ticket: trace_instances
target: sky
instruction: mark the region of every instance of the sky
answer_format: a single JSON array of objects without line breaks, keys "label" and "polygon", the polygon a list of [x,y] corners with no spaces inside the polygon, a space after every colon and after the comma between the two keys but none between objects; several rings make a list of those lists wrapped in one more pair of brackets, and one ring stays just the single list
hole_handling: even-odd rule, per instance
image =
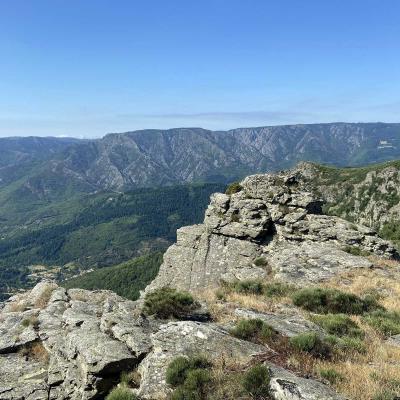
[{"label": "sky", "polygon": [[0,136],[54,136],[99,137],[111,132],[121,132],[147,128],[169,128],[186,126],[222,130],[238,127],[339,121],[358,122],[400,122],[400,0],[200,0],[112,0],[0,0]]}]

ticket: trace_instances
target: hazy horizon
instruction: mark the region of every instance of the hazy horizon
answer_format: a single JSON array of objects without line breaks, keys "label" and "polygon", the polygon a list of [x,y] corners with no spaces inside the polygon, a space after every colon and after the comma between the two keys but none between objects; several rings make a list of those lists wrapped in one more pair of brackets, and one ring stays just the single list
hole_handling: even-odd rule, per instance
[{"label": "hazy horizon", "polygon": [[378,121],[397,122],[400,111],[400,26],[398,22],[400,3],[396,1],[351,0],[337,5],[331,2],[286,0],[278,3],[255,0],[251,4],[236,0],[207,0],[200,3],[155,0],[150,3],[132,2],[126,0],[83,2],[5,0],[0,3],[0,77],[0,137],[21,136],[60,136],[98,138],[110,132],[121,132],[152,128],[163,129],[179,126],[196,126],[213,130],[227,130],[239,127],[315,123],[328,123],[333,121],[372,122]]}]

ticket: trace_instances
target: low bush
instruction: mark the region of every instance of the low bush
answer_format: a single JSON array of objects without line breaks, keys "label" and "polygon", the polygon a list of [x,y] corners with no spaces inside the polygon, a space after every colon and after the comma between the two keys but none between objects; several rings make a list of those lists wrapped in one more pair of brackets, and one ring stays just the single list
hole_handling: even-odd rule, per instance
[{"label": "low bush", "polygon": [[263,283],[259,280],[243,280],[241,281],[235,282],[233,285],[233,290],[239,293],[251,294],[260,295],[263,293],[264,287]]},{"label": "low bush", "polygon": [[312,320],[323,328],[327,333],[341,337],[343,336],[358,337],[362,337],[364,333],[352,319],[348,316],[344,314],[327,314],[325,315],[312,316]]},{"label": "low bush", "polygon": [[293,286],[284,283],[278,282],[271,282],[264,285],[264,295],[268,297],[282,297],[287,295],[293,290]]},{"label": "low bush", "polygon": [[227,186],[225,193],[228,195],[231,195],[238,192],[242,191],[243,187],[241,186],[239,182],[234,182]]},{"label": "low bush", "polygon": [[348,253],[357,256],[361,256],[366,257],[371,255],[371,253],[363,250],[358,247],[349,245],[349,246],[344,247],[343,250]]},{"label": "low bush", "polygon": [[334,384],[339,382],[343,380],[344,379],[343,375],[342,375],[333,368],[320,368],[318,372],[321,378],[327,380],[330,384]]},{"label": "low bush", "polygon": [[253,398],[258,399],[265,399],[269,397],[270,391],[269,387],[270,381],[270,374],[268,368],[265,366],[260,364],[250,368],[245,374],[243,378],[243,387]]},{"label": "low bush", "polygon": [[326,314],[329,313],[338,313],[359,315],[369,311],[381,308],[375,300],[371,298],[365,300],[353,294],[343,292],[335,289],[319,288],[304,288],[296,291],[292,297],[293,303],[297,306],[316,313]]},{"label": "low bush", "polygon": [[153,315],[159,318],[181,318],[198,307],[198,306],[191,294],[187,292],[181,292],[171,288],[165,287],[156,290],[147,294],[146,295],[144,303],[143,311],[145,315]]},{"label": "low bush", "polygon": [[274,329],[260,319],[242,319],[237,322],[235,327],[231,330],[231,334],[236,337],[245,340],[256,342],[262,342],[267,340],[271,338],[275,333]]},{"label": "low bush", "polygon": [[400,334],[400,312],[381,310],[376,310],[369,313],[364,316],[364,321],[385,336],[389,336],[393,335]]},{"label": "low bush", "polygon": [[266,259],[267,258],[261,257],[259,257],[255,259],[253,263],[254,263],[254,265],[261,267],[267,265],[268,263]]},{"label": "low bush", "polygon": [[170,363],[167,369],[166,378],[167,383],[176,388],[175,389],[171,397],[172,400],[200,400],[206,398],[206,386],[211,383],[212,378],[209,369],[211,367],[211,363],[205,358],[201,356],[194,356],[189,358],[183,357],[177,357]]},{"label": "low bush", "polygon": [[138,397],[134,394],[133,394],[131,390],[126,387],[121,386],[123,387],[117,387],[115,388],[107,395],[106,400],[138,400]]},{"label": "low bush", "polygon": [[333,350],[333,344],[322,339],[317,333],[313,332],[308,332],[292,337],[289,341],[290,344],[295,350],[303,352],[308,353],[315,357],[325,359],[331,357]]}]

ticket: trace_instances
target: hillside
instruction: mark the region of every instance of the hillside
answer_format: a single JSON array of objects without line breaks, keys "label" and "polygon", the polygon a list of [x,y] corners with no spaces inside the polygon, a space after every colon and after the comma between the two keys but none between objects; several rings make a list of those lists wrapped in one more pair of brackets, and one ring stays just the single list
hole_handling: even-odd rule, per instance
[{"label": "hillside", "polygon": [[303,187],[311,189],[326,202],[325,210],[328,214],[336,215],[349,220],[369,226],[377,230],[383,238],[392,240],[400,246],[400,161],[393,161],[359,168],[334,168],[311,163],[300,164],[294,171],[301,177]]},{"label": "hillside", "polygon": [[[212,195],[203,223],[178,229],[176,242],[165,253],[158,274],[135,302],[107,290],[93,291],[60,287],[54,282],[45,281],[7,301],[0,312],[0,385],[7,400],[33,397],[37,400],[60,399],[195,400],[395,400],[400,390],[400,286],[400,255],[391,243],[380,238],[369,227],[323,213],[323,203],[318,196],[303,187],[304,180],[297,170],[274,174],[250,176],[231,188],[229,194],[217,193]],[[158,267],[159,255],[101,271],[92,276],[109,280],[128,297],[137,298],[136,278],[148,280]],[[121,279],[120,272],[126,273],[127,280]]]},{"label": "hillside", "polygon": [[[54,276],[59,279],[76,274],[79,270],[113,265],[150,252],[165,248],[175,240],[176,230],[180,226],[201,221],[203,214],[211,193],[223,189],[224,185],[212,184],[200,184],[154,189],[145,189],[124,193],[102,193],[75,198],[70,201],[35,207],[31,218],[27,212],[25,222],[22,214],[20,219],[9,211],[3,211],[2,238],[0,242],[0,272],[1,292],[8,291],[8,287],[23,287],[32,283],[44,276]],[[52,268],[38,268],[37,265]]]},{"label": "hillside", "polygon": [[60,146],[55,155],[44,160],[40,157],[35,158],[36,164],[7,178],[5,173],[0,176],[4,181],[0,205],[23,198],[31,202],[65,199],[76,193],[88,193],[105,190],[125,191],[141,187],[163,186],[197,182],[229,182],[253,173],[279,170],[293,166],[299,161],[305,160],[341,166],[358,166],[400,158],[400,124],[369,123],[363,124],[334,123],[330,124],[296,125],[236,129],[228,131],[211,131],[198,128],[184,128],[164,130],[148,130],[106,135],[103,139],[80,141],[69,146]]}]

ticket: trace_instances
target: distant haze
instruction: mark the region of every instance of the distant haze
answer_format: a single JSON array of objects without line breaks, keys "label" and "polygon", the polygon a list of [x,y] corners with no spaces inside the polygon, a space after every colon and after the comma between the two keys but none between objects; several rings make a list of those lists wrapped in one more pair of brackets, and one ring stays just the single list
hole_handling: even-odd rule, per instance
[{"label": "distant haze", "polygon": [[0,136],[49,136],[100,137],[109,132],[121,132],[148,128],[199,127],[216,130],[240,127],[341,121],[350,122],[398,122],[400,113],[400,1],[349,0],[340,2],[287,0],[276,2],[261,0],[206,0],[199,2],[169,1],[133,2],[128,0],[75,2],[5,0],[0,3]]}]

